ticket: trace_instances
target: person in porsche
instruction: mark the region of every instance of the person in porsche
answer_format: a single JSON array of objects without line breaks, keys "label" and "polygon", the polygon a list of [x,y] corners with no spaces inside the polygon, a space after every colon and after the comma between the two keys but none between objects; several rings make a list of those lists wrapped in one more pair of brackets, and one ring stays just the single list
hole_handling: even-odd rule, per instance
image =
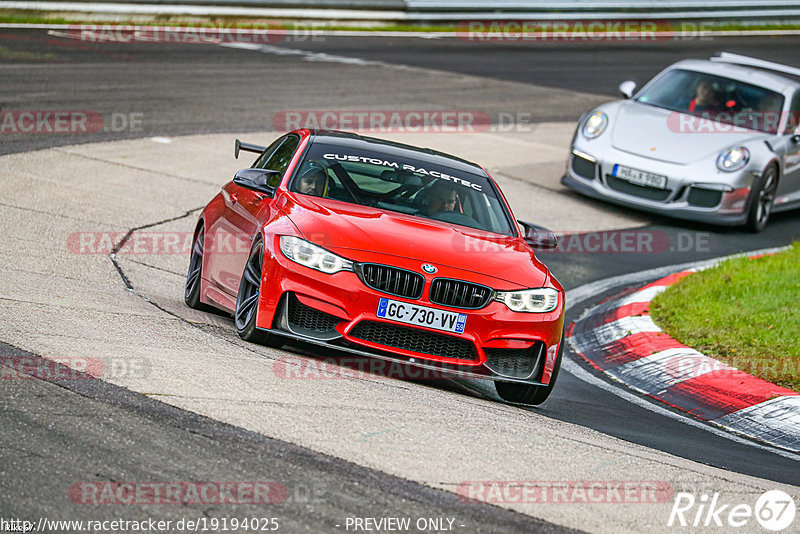
[{"label": "person in porsche", "polygon": [[714,88],[713,83],[710,79],[701,79],[698,83],[695,90],[695,97],[690,101],[688,110],[693,113],[722,111],[723,107],[720,101],[720,97],[718,91]]},{"label": "person in porsche", "polygon": [[186,304],[198,308],[211,306],[233,314],[236,330],[243,339],[276,347],[293,340],[312,343],[347,354],[357,354],[460,376],[494,380],[498,394],[506,401],[531,404],[543,403],[554,387],[561,361],[565,290],[534,254],[533,247],[552,248],[556,244],[552,233],[529,223],[517,223],[494,180],[478,165],[440,152],[347,133],[300,130],[287,134],[267,148],[238,142],[237,148],[261,153],[252,168],[240,171],[204,209],[197,224],[185,293]]}]

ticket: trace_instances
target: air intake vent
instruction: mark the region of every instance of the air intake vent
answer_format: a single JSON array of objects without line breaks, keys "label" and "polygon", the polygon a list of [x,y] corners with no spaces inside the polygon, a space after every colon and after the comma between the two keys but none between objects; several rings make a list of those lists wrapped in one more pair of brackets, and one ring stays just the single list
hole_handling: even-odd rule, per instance
[{"label": "air intake vent", "polygon": [[474,344],[469,340],[419,329],[372,321],[361,321],[349,332],[349,337],[355,338],[382,345],[424,354],[468,360],[477,360],[477,354]]},{"label": "air intake vent", "polygon": [[537,341],[530,347],[526,349],[507,349],[483,348],[488,358],[484,365],[499,375],[511,378],[526,379],[532,376],[538,367],[544,350],[544,343]]},{"label": "air intake vent", "polygon": [[490,300],[493,294],[493,290],[486,286],[458,280],[438,278],[432,282],[430,291],[429,300],[433,303],[451,307],[470,309],[477,309],[486,306]]},{"label": "air intake vent", "polygon": [[339,318],[303,304],[299,300],[292,292],[288,296],[289,300],[288,304],[288,320],[291,326],[299,327],[308,330],[316,332],[325,332],[332,331],[341,320]]},{"label": "air intake vent", "polygon": [[607,183],[610,188],[623,193],[634,196],[650,200],[659,201],[666,201],[672,192],[670,189],[663,189],[650,186],[635,184],[631,182],[617,178],[607,173],[606,178]]},{"label": "air intake vent", "polygon": [[359,277],[365,285],[376,290],[393,295],[411,299],[419,299],[422,295],[424,284],[424,277],[419,273],[389,266],[367,263],[356,264],[356,271]]},{"label": "air intake vent", "polygon": [[690,190],[687,200],[689,204],[693,206],[711,208],[717,206],[721,202],[723,191],[705,189],[692,187]]},{"label": "air intake vent", "polygon": [[596,173],[596,165],[595,163],[576,154],[573,154],[572,161],[572,169],[577,175],[590,180],[594,180]]}]

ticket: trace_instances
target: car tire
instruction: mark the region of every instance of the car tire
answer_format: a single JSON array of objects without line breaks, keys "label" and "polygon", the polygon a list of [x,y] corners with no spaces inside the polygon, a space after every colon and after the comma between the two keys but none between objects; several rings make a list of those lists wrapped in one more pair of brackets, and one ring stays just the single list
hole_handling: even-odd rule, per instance
[{"label": "car tire", "polygon": [[769,165],[755,183],[751,194],[751,198],[746,225],[747,229],[756,233],[761,231],[765,228],[771,213],[777,187],[777,171],[774,165]]},{"label": "car tire", "polygon": [[280,347],[283,343],[280,336],[256,328],[262,280],[263,260],[263,241],[260,236],[252,244],[243,272],[238,291],[234,316],[234,322],[237,333],[243,340],[272,347]]},{"label": "car tire", "polygon": [[529,405],[540,405],[549,397],[556,383],[561,365],[564,340],[563,339],[563,333],[550,381],[547,386],[540,386],[529,384],[511,382],[495,381],[495,388],[500,398],[507,402]]},{"label": "car tire", "polygon": [[186,279],[184,300],[187,306],[194,309],[205,311],[212,311],[211,306],[202,303],[200,298],[201,292],[202,271],[205,241],[204,224],[199,224],[195,233],[191,250],[189,266]]}]

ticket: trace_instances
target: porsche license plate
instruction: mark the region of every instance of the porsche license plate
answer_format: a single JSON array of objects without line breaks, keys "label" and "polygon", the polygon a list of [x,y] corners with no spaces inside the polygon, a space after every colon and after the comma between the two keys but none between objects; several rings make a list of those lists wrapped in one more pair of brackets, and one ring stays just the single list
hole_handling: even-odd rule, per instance
[{"label": "porsche license plate", "polygon": [[666,189],[667,177],[623,166],[616,164],[613,168],[613,176],[630,182],[635,184],[663,189]]},{"label": "porsche license plate", "polygon": [[402,323],[430,328],[455,333],[464,333],[467,315],[406,303],[381,297],[376,316]]}]

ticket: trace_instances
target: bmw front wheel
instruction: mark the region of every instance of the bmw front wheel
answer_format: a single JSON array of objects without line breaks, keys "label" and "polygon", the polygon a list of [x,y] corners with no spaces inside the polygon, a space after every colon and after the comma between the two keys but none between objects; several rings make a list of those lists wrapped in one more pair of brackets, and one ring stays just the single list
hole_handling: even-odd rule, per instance
[{"label": "bmw front wheel", "polygon": [[556,383],[561,365],[563,346],[563,334],[562,339],[554,365],[550,381],[547,386],[541,386],[529,384],[512,382],[495,381],[495,388],[498,394],[504,401],[513,403],[531,405],[538,405],[543,403],[550,395]]},{"label": "bmw front wheel", "polygon": [[256,327],[262,283],[263,257],[263,241],[259,236],[252,245],[241,279],[238,292],[234,316],[234,321],[237,333],[243,339],[247,341],[273,347],[278,347],[282,345],[282,341],[279,336],[260,330]]}]

